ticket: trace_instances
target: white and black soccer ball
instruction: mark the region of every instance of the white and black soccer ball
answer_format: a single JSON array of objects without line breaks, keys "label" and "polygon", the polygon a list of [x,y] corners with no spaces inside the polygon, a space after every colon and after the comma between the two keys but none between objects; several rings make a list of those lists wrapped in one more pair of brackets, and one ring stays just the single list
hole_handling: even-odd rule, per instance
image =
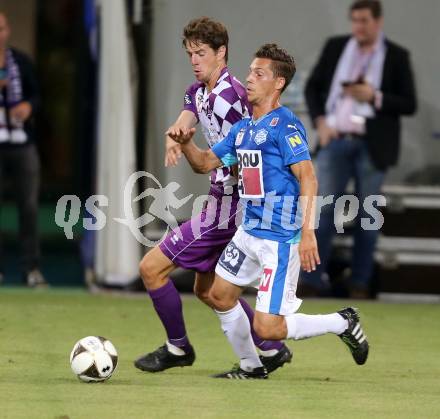
[{"label": "white and black soccer ball", "polygon": [[116,368],[118,360],[117,352],[114,346],[108,339],[98,336],[89,336],[81,339],[75,344],[70,355],[70,362],[72,370],[79,379],[85,382],[98,382],[107,380],[111,377]]}]

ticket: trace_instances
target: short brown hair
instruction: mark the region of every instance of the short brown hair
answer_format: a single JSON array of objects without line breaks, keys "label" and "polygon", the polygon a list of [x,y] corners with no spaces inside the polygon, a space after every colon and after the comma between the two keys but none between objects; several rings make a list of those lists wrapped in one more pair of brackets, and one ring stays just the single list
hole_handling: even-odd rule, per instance
[{"label": "short brown hair", "polygon": [[275,43],[270,44],[266,44],[260,47],[258,51],[254,54],[255,58],[264,58],[272,60],[271,67],[275,77],[283,77],[285,80],[285,84],[282,89],[281,94],[290,83],[296,72],[296,67],[295,62],[293,56],[289,55],[286,50],[282,49]]},{"label": "short brown hair", "polygon": [[354,10],[367,9],[371,11],[372,16],[376,19],[380,18],[383,14],[381,1],[377,0],[357,0],[351,5],[350,10],[350,15]]},{"label": "short brown hair", "polygon": [[223,24],[208,17],[202,17],[192,20],[184,27],[182,43],[185,48],[187,46],[187,42],[202,43],[209,45],[216,52],[221,46],[225,46],[226,49],[225,58],[226,63],[228,59],[228,43],[229,39],[227,29]]}]

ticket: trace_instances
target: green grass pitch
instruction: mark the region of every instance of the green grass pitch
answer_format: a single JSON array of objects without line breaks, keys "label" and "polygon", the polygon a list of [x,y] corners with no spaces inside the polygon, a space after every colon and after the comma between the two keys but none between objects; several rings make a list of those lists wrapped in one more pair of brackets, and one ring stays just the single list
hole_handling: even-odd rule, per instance
[{"label": "green grass pitch", "polygon": [[[220,329],[216,315],[192,297],[184,297],[184,308],[188,332],[198,356],[193,367],[179,368],[156,374],[142,373],[131,365],[134,358],[161,345],[166,337],[148,298],[113,295],[90,295],[83,291],[65,289],[42,291],[5,288],[0,291],[0,418],[50,418],[54,419],[97,418],[397,418],[440,418],[440,309],[439,305],[387,304],[372,302],[358,303],[364,328],[371,343],[370,357],[365,366],[357,366],[343,343],[333,335],[289,343],[294,352],[293,363],[272,374],[268,381],[230,381],[210,379],[210,374],[227,369],[235,362],[235,357]],[[86,335],[101,335],[111,339],[119,353],[119,367],[109,382],[94,384],[81,383],[71,372],[69,362],[70,351],[76,341]],[[304,301],[301,311],[305,313],[332,312],[348,303],[335,300],[319,301]]]}]

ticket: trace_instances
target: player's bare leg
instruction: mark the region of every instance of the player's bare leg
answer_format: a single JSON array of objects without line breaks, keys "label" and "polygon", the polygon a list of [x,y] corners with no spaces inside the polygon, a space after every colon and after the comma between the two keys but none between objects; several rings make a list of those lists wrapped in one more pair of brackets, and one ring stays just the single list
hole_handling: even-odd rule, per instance
[{"label": "player's bare leg", "polygon": [[203,273],[197,272],[195,276],[195,281],[193,290],[198,299],[200,300],[210,307],[213,308],[212,304],[209,297],[209,293],[214,280],[215,274],[214,272],[209,272]]},{"label": "player's bare leg", "polygon": [[145,286],[148,291],[160,288],[170,281],[168,275],[177,268],[172,261],[167,257],[163,253],[157,245],[145,255],[141,261],[139,266],[141,277]]},{"label": "player's bare leg", "polygon": [[135,362],[135,366],[143,371],[156,372],[178,366],[188,366],[192,365],[195,359],[195,354],[187,336],[183,315],[181,298],[173,283],[168,276],[176,267],[172,261],[164,255],[160,248],[156,246],[145,255],[140,264],[140,273],[145,286],[148,291],[153,303],[155,309],[166,331],[168,339],[164,345],[153,352],[140,357]]}]

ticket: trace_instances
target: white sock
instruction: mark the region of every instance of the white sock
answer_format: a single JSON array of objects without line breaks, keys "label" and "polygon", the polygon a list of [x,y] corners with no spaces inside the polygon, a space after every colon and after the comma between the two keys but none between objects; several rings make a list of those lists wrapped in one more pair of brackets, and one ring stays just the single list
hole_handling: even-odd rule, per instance
[{"label": "white sock", "polygon": [[329,333],[342,334],[348,326],[347,320],[337,313],[332,314],[322,315],[317,315],[295,314],[285,317],[287,328],[287,338],[297,340],[304,339]]},{"label": "white sock", "polygon": [[260,355],[262,355],[264,357],[271,357],[277,354],[280,351],[277,349],[273,349],[269,350],[265,350],[267,351],[261,350],[259,350]]},{"label": "white sock", "polygon": [[182,356],[186,354],[184,350],[172,344],[167,340],[166,343],[168,351],[173,354],[178,356]]},{"label": "white sock", "polygon": [[239,303],[232,309],[225,312],[220,312],[215,310],[220,320],[222,329],[232,346],[235,353],[240,358],[240,367],[246,371],[251,371],[255,368],[263,366],[262,365],[255,347],[251,336],[249,320],[245,312],[240,303]]}]

